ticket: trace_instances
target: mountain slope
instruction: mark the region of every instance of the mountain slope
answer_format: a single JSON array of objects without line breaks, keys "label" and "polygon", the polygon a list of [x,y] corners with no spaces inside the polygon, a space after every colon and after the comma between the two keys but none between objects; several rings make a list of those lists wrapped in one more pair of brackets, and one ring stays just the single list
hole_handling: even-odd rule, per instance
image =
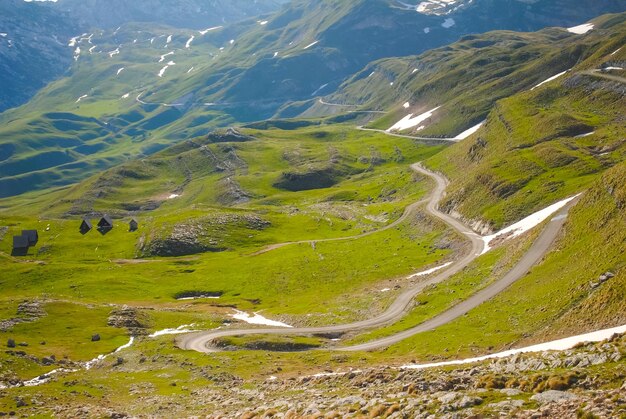
[{"label": "mountain slope", "polygon": [[60,0],[54,6],[70,14],[88,28],[112,29],[130,22],[151,22],[181,28],[201,29],[221,25],[272,12],[279,8],[287,0],[215,0],[210,2],[198,0],[164,0],[160,1],[148,0],[135,0],[131,2],[122,0]]},{"label": "mountain slope", "polygon": [[616,22],[616,36],[608,37],[591,56],[560,77],[537,88],[500,101],[490,113],[483,128],[467,140],[456,144],[432,159],[429,164],[447,174],[452,180],[450,191],[442,206],[449,211],[475,221],[478,229],[486,230],[497,228],[549,203],[573,194],[586,186],[602,172],[625,159],[626,151],[623,111],[626,107],[626,81],[623,70],[601,70],[612,67],[624,67],[626,52],[621,47],[626,39],[626,24]]},{"label": "mountain slope", "polygon": [[[535,13],[524,19],[500,14],[500,5],[489,1],[471,3],[446,17],[403,10],[384,0],[345,2],[328,0],[316,3],[296,1],[263,21],[250,20],[206,32],[179,30],[148,24],[130,24],[114,31],[97,31],[75,39],[74,52],[77,60],[70,76],[52,84],[26,106],[3,114],[4,161],[0,166],[3,171],[2,196],[14,195],[36,188],[72,183],[93,172],[126,160],[150,154],[172,143],[205,134],[214,127],[268,118],[286,103],[305,100],[334,88],[373,59],[391,55],[412,54],[456,40],[459,35],[491,27],[526,27],[548,19],[571,22],[573,13],[582,18],[590,13],[580,3],[573,4],[564,16],[543,17],[542,1],[523,7]],[[609,9],[616,6],[607,0],[601,3]],[[488,22],[478,17],[482,14],[493,16]]]},{"label": "mountain slope", "polygon": [[68,15],[36,3],[29,3],[19,0],[3,0],[0,4],[0,87],[0,112],[27,102],[37,91],[69,69],[72,62],[72,52],[67,46],[67,40],[79,31],[78,27]]}]

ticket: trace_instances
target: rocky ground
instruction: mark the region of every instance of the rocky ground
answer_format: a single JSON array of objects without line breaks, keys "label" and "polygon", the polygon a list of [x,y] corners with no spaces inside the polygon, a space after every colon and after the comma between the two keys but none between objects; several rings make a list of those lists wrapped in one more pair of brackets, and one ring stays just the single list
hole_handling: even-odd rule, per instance
[{"label": "rocky ground", "polygon": [[[626,335],[616,336],[606,342],[583,345],[569,351],[519,355],[482,363],[435,369],[411,369],[395,367],[375,367],[359,371],[330,371],[308,376],[287,376],[265,377],[259,381],[249,381],[224,373],[206,377],[213,385],[200,384],[193,381],[173,381],[171,385],[180,387],[184,394],[173,396],[160,395],[150,382],[132,384],[130,394],[134,401],[133,405],[118,405],[112,400],[106,403],[95,400],[68,401],[21,398],[16,414],[27,415],[44,413],[64,417],[188,417],[231,418],[339,418],[344,417],[367,418],[478,418],[503,417],[526,418],[626,418]],[[103,371],[111,367],[131,373],[136,367],[134,359],[119,359],[116,364],[99,366]]]}]

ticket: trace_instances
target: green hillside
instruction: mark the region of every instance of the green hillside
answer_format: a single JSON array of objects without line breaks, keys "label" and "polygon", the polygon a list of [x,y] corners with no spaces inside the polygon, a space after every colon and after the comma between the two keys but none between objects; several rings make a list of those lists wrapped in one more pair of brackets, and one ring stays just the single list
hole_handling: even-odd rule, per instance
[{"label": "green hillside", "polygon": [[442,206],[449,211],[456,211],[468,219],[479,220],[496,229],[560,199],[574,194],[584,188],[601,173],[625,159],[623,110],[626,106],[623,71],[605,71],[599,70],[625,61],[626,53],[618,48],[624,43],[624,34],[604,43],[586,60],[581,62],[565,75],[532,91],[527,91],[500,101],[489,114],[485,126],[473,137],[446,150],[429,161],[429,165],[443,172],[454,181]]}]

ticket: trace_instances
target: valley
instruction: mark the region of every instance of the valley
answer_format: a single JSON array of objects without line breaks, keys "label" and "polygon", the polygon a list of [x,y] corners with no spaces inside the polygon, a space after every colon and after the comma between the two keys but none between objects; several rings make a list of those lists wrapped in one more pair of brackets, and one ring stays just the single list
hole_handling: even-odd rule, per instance
[{"label": "valley", "polygon": [[[103,16],[101,1],[60,0],[57,4],[18,4],[15,9],[75,18],[68,41],[55,35],[69,56],[68,69],[0,112],[0,415],[50,417],[446,417],[620,417],[625,415],[626,235],[626,14],[619,2],[506,1],[506,7],[490,0],[406,3],[388,0],[230,3],[156,2],[148,15],[143,1]],[[35,229],[38,239],[19,248],[13,238]]]}]

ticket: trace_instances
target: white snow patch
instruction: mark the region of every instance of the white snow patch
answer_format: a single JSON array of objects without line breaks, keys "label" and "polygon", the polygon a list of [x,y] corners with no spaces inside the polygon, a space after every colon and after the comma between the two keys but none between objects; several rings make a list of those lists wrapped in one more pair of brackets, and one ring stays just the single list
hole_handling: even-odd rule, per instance
[{"label": "white snow patch", "polygon": [[191,73],[194,69],[195,67],[192,66],[187,72],[187,74]]},{"label": "white snow patch", "polygon": [[120,48],[118,47],[119,48],[115,48],[117,49],[108,53],[110,58],[113,58],[113,56],[118,55],[120,52]]},{"label": "white snow patch", "polygon": [[611,67],[606,67],[600,70],[608,71],[615,70],[623,70],[625,69],[621,67],[609,66]]},{"label": "white snow patch", "polygon": [[131,93],[127,93],[125,94],[120,98],[125,99],[129,98],[130,94]]},{"label": "white snow patch", "polygon": [[408,109],[410,107],[410,103],[409,102],[405,102],[407,103],[404,103],[403,107],[404,109]]},{"label": "white snow patch", "polygon": [[610,54],[612,56],[616,54],[620,51],[621,51],[622,48],[620,48]]},{"label": "white snow patch", "polygon": [[442,27],[447,29],[452,27],[456,24],[455,20],[451,18],[447,18],[441,25]]},{"label": "white snow patch", "polygon": [[414,73],[418,72],[418,69],[416,68],[414,69],[413,69],[411,74],[416,74]]},{"label": "white snow patch", "polygon": [[432,117],[434,112],[441,108],[441,105],[435,108],[420,115],[414,117],[413,114],[409,114],[386,131],[388,132],[397,131],[401,131],[418,126],[421,123]]},{"label": "white snow patch", "polygon": [[9,35],[6,33],[0,33],[0,37],[6,37]]},{"label": "white snow patch", "polygon": [[251,324],[271,326],[290,328],[292,328],[292,326],[286,324],[281,322],[270,320],[264,317],[257,313],[252,316],[250,314],[237,310],[235,310],[236,313],[230,316],[236,319]]},{"label": "white snow patch", "polygon": [[177,327],[179,328],[171,329],[166,329],[154,332],[153,334],[148,335],[148,337],[153,338],[166,335],[175,335],[188,333],[195,332],[195,330],[191,329],[195,326],[192,324],[190,325],[184,325]]},{"label": "white snow patch", "polygon": [[198,32],[202,35],[206,35],[209,32],[220,29],[224,26],[217,26],[215,27],[208,28],[206,29]]},{"label": "white snow patch", "polygon": [[582,134],[575,137],[576,138],[584,138],[592,135],[595,134],[595,131],[593,131],[591,132]]},{"label": "white snow patch", "polygon": [[162,78],[169,67],[171,65],[167,64],[169,65],[165,65],[160,71],[159,70],[158,77]]},{"label": "white snow patch", "polygon": [[445,366],[469,364],[487,360],[503,358],[523,353],[532,353],[550,351],[562,351],[571,349],[580,344],[600,342],[610,338],[615,334],[619,334],[626,333],[626,325],[571,337],[531,346],[488,355],[480,357],[427,364],[417,365],[406,365],[401,367],[401,369],[410,369],[417,370]]},{"label": "white snow patch", "polygon": [[316,91],[311,94],[311,96],[315,96],[321,91],[328,86],[328,83],[321,85]]},{"label": "white snow patch", "polygon": [[84,99],[88,97],[88,95],[83,95],[77,99],[75,103],[78,103]]},{"label": "white snow patch", "polygon": [[564,75],[570,71],[572,69],[570,69],[557,74],[549,78],[534,86],[531,90],[532,91],[539,87],[556,79]]},{"label": "white snow patch", "polygon": [[412,279],[418,277],[425,276],[438,271],[447,267],[451,265],[452,263],[453,262],[449,262],[442,265],[432,268],[431,269],[413,274],[407,277],[407,279]]},{"label": "white snow patch", "polygon": [[175,193],[171,194],[170,194],[168,198],[167,197],[168,200],[175,199],[181,196],[178,194],[173,194]]},{"label": "white snow patch", "polygon": [[429,34],[431,30],[429,29],[431,28],[427,27],[423,29],[423,30],[425,34]]},{"label": "white snow patch", "polygon": [[125,67],[123,67],[117,70],[117,75],[118,77],[120,73],[125,70]]},{"label": "white snow patch", "polygon": [[186,43],[185,46],[186,49],[189,49],[191,45],[195,38],[195,36],[191,36]]},{"label": "white snow patch", "polygon": [[234,38],[233,40],[232,38],[229,42],[230,45],[233,45],[235,42]]},{"label": "white snow patch", "polygon": [[171,35],[169,35],[166,40],[166,46],[165,44],[166,48],[168,44],[171,43],[172,39],[173,36]]},{"label": "white snow patch", "polygon": [[303,50],[306,50],[314,46],[319,43],[319,41],[315,41],[310,44],[304,47]]},{"label": "white snow patch", "polygon": [[482,254],[486,253],[491,249],[490,244],[492,240],[499,238],[506,240],[516,237],[532,229],[543,222],[580,195],[577,195],[558,202],[525,218],[522,220],[496,233],[487,236],[483,236],[483,240],[485,244]]},{"label": "white snow patch", "polygon": [[391,289],[389,288],[383,288],[385,289],[381,289],[380,292],[385,293],[391,291]]},{"label": "white snow patch", "polygon": [[93,51],[96,47],[97,46],[92,46],[91,48],[90,46],[89,53],[92,54],[93,52]]},{"label": "white snow patch", "polygon": [[172,52],[169,52],[165,54],[160,56],[159,63],[163,62],[166,58],[167,57],[176,53],[174,51],[170,51]]},{"label": "white snow patch", "polygon": [[472,127],[461,133],[454,138],[456,140],[463,140],[467,138],[475,133],[484,125],[485,121],[482,121],[482,122]]},{"label": "white snow patch", "polygon": [[266,25],[267,25],[268,21],[266,20],[264,21],[259,21],[258,23],[263,26]]},{"label": "white snow patch", "polygon": [[129,342],[126,344],[122,346],[121,346],[114,351],[114,353],[117,353],[132,346],[134,342],[135,337],[131,337]]},{"label": "white snow patch", "polygon": [[277,57],[279,53],[277,52],[276,51],[273,55],[273,58],[276,58]]},{"label": "white snow patch", "polygon": [[580,35],[585,34],[594,29],[594,24],[590,23],[586,23],[586,24],[579,25],[574,27],[567,28],[568,32]]}]

